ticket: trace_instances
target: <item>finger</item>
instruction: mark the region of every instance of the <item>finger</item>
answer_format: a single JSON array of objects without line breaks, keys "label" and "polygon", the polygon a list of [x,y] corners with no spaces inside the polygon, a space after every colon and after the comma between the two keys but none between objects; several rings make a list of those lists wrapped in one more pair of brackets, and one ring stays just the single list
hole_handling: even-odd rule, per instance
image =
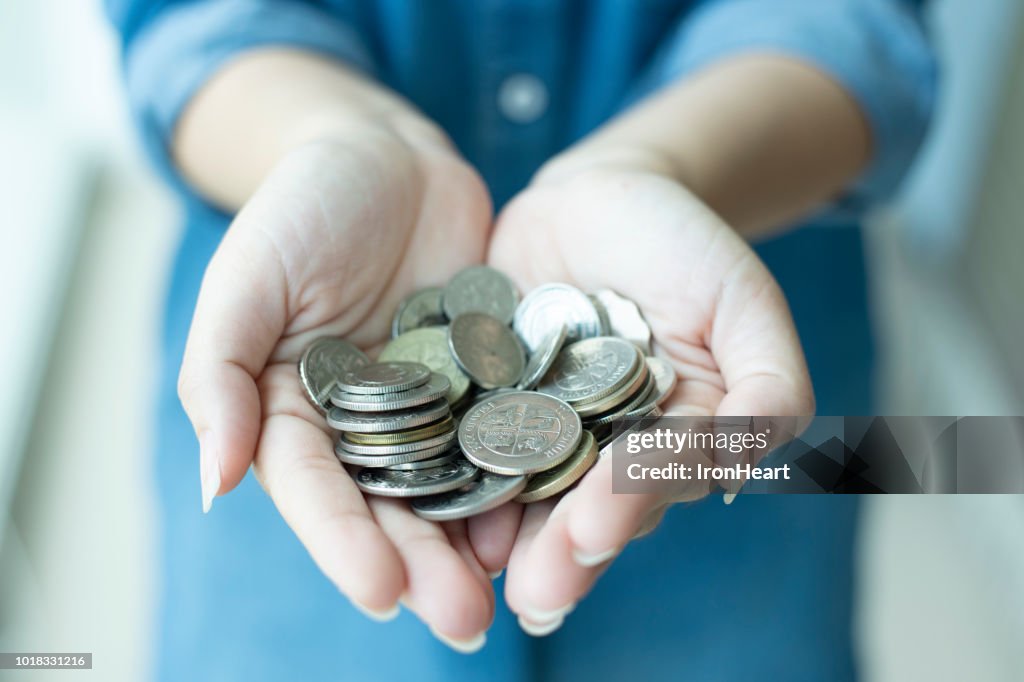
[{"label": "finger", "polygon": [[524,570],[534,539],[550,518],[557,501],[552,499],[532,503],[523,507],[521,522],[508,560],[508,575],[505,582],[505,598],[512,611],[518,614],[543,617],[544,612],[530,613],[530,606],[525,600],[522,588],[524,581],[519,579],[519,574]]},{"label": "finger", "polygon": [[[578,586],[592,570],[582,568],[573,562],[567,535],[565,505],[569,499],[567,495],[554,510],[547,501],[528,505],[524,513],[523,526],[510,559],[505,585],[506,600],[511,610],[518,615],[518,621],[523,630],[532,636],[544,636],[558,629],[562,624],[566,615],[574,608],[579,596]],[[556,566],[555,572],[545,577],[537,571],[547,571]]]},{"label": "finger", "polygon": [[285,312],[283,276],[275,258],[267,249],[247,243],[244,210],[229,230],[207,269],[196,306],[179,377],[179,396],[200,441],[201,479],[204,511],[208,510],[215,495],[231,490],[243,477],[253,457],[260,429],[260,402],[256,381],[284,327]]},{"label": "finger", "polygon": [[472,547],[481,564],[491,577],[496,578],[507,564],[518,533],[523,511],[523,505],[516,503],[509,503],[468,520],[468,532]]},{"label": "finger", "polygon": [[442,522],[440,525],[447,537],[450,544],[463,559],[484,587],[490,588],[488,573],[481,563],[473,550],[468,531],[468,518],[459,520]]},{"label": "finger", "polygon": [[468,532],[468,518],[454,521],[443,522],[440,524],[452,547],[465,562],[482,588],[483,592],[489,601],[489,606],[493,619],[493,612],[495,600],[493,586],[488,572],[480,562],[473,549]]},{"label": "finger", "polygon": [[664,518],[665,514],[671,504],[664,504],[652,510],[651,510],[642,522],[639,528],[632,538],[634,540],[642,538],[654,531]]},{"label": "finger", "polygon": [[266,418],[254,465],[254,472],[282,515],[323,573],[358,607],[374,617],[385,619],[397,613],[397,603],[405,588],[406,578],[401,556],[374,519],[351,478],[334,456],[330,437],[323,430],[300,415],[281,411]]},{"label": "finger", "polygon": [[510,608],[536,622],[550,621],[562,614],[588,592],[604,567],[652,518],[667,502],[664,493],[630,494],[612,494],[612,458],[606,455],[584,478],[576,489],[563,499],[549,519],[537,532],[525,557],[509,567],[506,583],[512,583]]},{"label": "finger", "polygon": [[402,602],[426,623],[438,638],[460,651],[468,653],[479,649],[485,643],[485,632],[493,617],[493,594],[486,576],[477,563],[476,570],[453,546],[446,532],[440,525],[420,518],[412,513],[405,502],[386,498],[371,498],[369,504],[380,526],[400,553],[407,577],[407,587]]}]

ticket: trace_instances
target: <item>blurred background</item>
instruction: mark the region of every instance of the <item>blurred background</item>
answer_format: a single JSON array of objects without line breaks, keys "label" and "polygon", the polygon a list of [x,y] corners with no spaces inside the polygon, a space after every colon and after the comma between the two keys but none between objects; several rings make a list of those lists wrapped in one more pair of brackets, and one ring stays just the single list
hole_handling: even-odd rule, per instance
[{"label": "blurred background", "polygon": [[[177,207],[142,159],[121,95],[116,42],[95,1],[7,0],[0,4],[0,199],[3,246],[0,250],[0,410],[0,651],[94,652],[96,669],[74,679],[139,680],[147,678],[156,575],[154,514],[150,462],[152,397],[165,276],[177,237]],[[871,262],[882,348],[883,414],[1024,415],[1024,10],[1024,3],[1001,0],[935,0],[930,17],[945,72],[941,108],[929,142],[899,201],[871,220]],[[860,541],[859,646],[867,680],[1023,680],[1024,666],[1024,498],[1011,496],[878,498],[870,500]],[[20,675],[36,681],[70,674],[37,671]],[[200,504],[197,466],[195,505]]]}]

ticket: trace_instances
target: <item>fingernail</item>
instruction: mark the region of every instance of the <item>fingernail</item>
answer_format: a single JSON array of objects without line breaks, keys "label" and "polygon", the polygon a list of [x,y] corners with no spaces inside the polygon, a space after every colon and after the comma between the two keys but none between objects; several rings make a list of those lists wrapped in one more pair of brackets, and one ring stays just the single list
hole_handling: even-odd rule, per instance
[{"label": "fingernail", "polygon": [[618,553],[618,548],[613,548],[603,552],[595,554],[590,554],[577,549],[573,550],[572,555],[575,562],[582,567],[592,567],[603,563],[614,557]]},{"label": "fingernail", "polygon": [[204,514],[209,512],[212,506],[214,498],[218,493],[221,483],[221,475],[219,465],[219,458],[214,446],[211,432],[207,431],[200,436],[200,464],[202,504]]},{"label": "fingernail", "polygon": [[499,569],[499,570],[492,572],[488,573],[489,577],[492,581],[495,580],[500,577],[503,573],[504,569]]},{"label": "fingernail", "polygon": [[736,493],[727,493],[729,492],[723,494],[723,500],[726,505],[731,505],[736,498]]},{"label": "fingernail", "polygon": [[387,622],[396,618],[400,612],[400,607],[398,603],[394,604],[391,608],[383,610],[375,610],[365,606],[354,600],[350,600],[353,606],[359,611],[372,620],[379,622]]},{"label": "fingernail", "polygon": [[536,623],[522,616],[518,616],[518,622],[522,630],[529,635],[536,637],[542,637],[552,633],[561,627],[564,622],[564,618],[560,617],[546,623]]},{"label": "fingernail", "polygon": [[433,635],[440,641],[445,644],[458,653],[467,654],[472,654],[481,649],[486,644],[486,636],[485,632],[481,632],[477,635],[469,639],[455,639],[447,636],[441,633],[434,628],[430,628]]},{"label": "fingernail", "polygon": [[535,625],[545,625],[557,620],[561,620],[575,609],[576,603],[572,602],[560,608],[551,610],[543,610],[528,606],[524,606],[522,616]]}]

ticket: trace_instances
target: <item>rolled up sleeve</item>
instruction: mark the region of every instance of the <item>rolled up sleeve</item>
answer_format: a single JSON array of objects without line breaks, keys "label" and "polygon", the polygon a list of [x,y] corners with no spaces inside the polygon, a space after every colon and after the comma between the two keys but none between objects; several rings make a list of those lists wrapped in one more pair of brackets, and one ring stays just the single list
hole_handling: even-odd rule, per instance
[{"label": "rolled up sleeve", "polygon": [[768,51],[785,54],[809,62],[840,84],[859,105],[871,130],[873,156],[862,176],[851,187],[843,203],[850,210],[888,198],[898,188],[924,138],[936,96],[937,67],[920,16],[919,2],[896,0],[708,0],[685,17],[659,53],[638,94],[649,91],[725,57],[741,52]]},{"label": "rolled up sleeve", "polygon": [[108,14],[120,31],[124,42],[123,56],[128,99],[148,153],[174,184],[184,187],[171,162],[169,143],[178,116],[195,93],[225,61],[246,50],[261,46],[278,45],[310,50],[341,60],[365,72],[373,73],[374,67],[367,45],[352,24],[309,3],[283,0],[203,0],[196,2],[177,2],[138,0],[107,0]]}]

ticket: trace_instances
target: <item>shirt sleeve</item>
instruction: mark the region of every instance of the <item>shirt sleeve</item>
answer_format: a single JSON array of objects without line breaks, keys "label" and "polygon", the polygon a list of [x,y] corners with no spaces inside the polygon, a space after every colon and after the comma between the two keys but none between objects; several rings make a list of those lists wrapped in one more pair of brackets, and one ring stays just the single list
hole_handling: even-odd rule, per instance
[{"label": "shirt sleeve", "polygon": [[746,51],[774,51],[810,62],[839,83],[860,105],[871,131],[873,155],[865,171],[830,214],[860,214],[866,206],[892,196],[909,168],[926,132],[936,96],[936,64],[922,24],[919,1],[898,0],[706,0],[680,22],[654,60],[633,98],[725,57]]},{"label": "shirt sleeve", "polygon": [[374,65],[367,46],[351,22],[345,20],[343,11],[327,13],[311,2],[283,0],[106,0],[107,13],[121,34],[126,85],[130,107],[140,129],[146,151],[169,180],[180,189],[187,189],[171,161],[169,143],[177,119],[193,95],[225,61],[245,50],[267,45],[291,46],[318,52],[343,61],[365,72],[373,73]]}]

